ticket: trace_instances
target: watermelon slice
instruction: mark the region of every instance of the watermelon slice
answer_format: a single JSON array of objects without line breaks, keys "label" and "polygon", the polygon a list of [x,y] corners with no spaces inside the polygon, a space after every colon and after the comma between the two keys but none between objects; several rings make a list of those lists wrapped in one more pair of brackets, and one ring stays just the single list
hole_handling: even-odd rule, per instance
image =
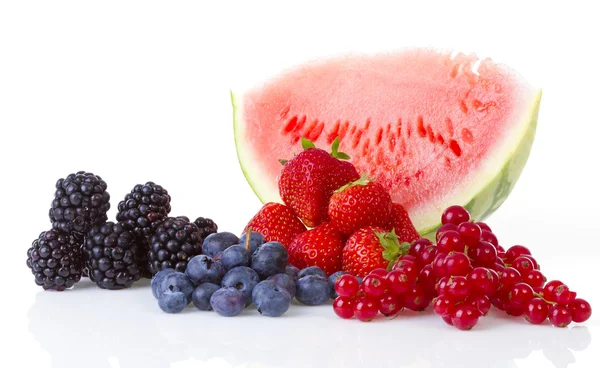
[{"label": "watermelon slice", "polygon": [[371,55],[353,55],[308,63],[287,71],[259,85],[241,92],[232,92],[235,138],[240,165],[249,183],[262,202],[280,201],[276,179],[281,170],[279,158],[288,158],[300,150],[300,137],[311,139],[318,147],[328,147],[337,136],[341,139],[340,150],[349,154],[357,169],[377,178],[391,193],[393,201],[403,203],[420,234],[429,234],[438,227],[442,210],[452,204],[464,205],[476,220],[485,219],[503,203],[513,188],[528,158],[534,137],[541,94],[513,70],[504,65],[472,55],[444,53],[428,49],[411,49],[394,53]]}]

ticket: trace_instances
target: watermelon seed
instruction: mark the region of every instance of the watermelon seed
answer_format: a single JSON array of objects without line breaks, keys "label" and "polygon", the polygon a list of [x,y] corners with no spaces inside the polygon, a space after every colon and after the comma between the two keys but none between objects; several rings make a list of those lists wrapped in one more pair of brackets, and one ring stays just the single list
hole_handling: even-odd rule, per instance
[{"label": "watermelon seed", "polygon": [[298,117],[296,116],[291,117],[288,121],[284,126],[282,130],[282,134],[287,134],[291,132],[295,127],[297,123]]},{"label": "watermelon seed", "polygon": [[449,144],[449,146],[453,153],[458,157],[460,157],[462,153],[462,150],[460,146],[456,140],[451,140]]},{"label": "watermelon seed", "polygon": [[464,100],[461,100],[460,103],[460,107],[463,112],[463,113],[467,114],[468,110],[467,106]]},{"label": "watermelon seed", "polygon": [[291,108],[291,106],[289,105],[283,109],[282,110],[280,113],[280,119],[283,120],[287,117]]},{"label": "watermelon seed", "polygon": [[469,144],[473,142],[473,136],[471,131],[467,128],[463,128],[461,132],[462,138],[462,139],[465,143],[469,143]]},{"label": "watermelon seed", "polygon": [[454,134],[454,130],[452,121],[450,118],[446,117],[445,120],[446,128],[451,138]]}]

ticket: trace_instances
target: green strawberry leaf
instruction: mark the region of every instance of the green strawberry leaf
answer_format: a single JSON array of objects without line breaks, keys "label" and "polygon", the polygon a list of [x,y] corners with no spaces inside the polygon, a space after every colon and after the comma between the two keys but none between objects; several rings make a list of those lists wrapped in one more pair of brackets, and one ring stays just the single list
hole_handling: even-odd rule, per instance
[{"label": "green strawberry leaf", "polygon": [[340,143],[339,138],[340,137],[336,137],[332,144],[332,150],[331,155],[336,158],[342,160],[349,160],[350,156],[344,152],[340,152],[338,151]]},{"label": "green strawberry leaf", "polygon": [[394,230],[388,233],[384,232],[374,232],[380,241],[380,243],[384,250],[383,250],[382,254],[383,258],[389,262],[388,266],[388,270],[392,269],[391,268],[400,257],[409,253],[410,248],[410,244],[406,242],[399,244],[399,239]]},{"label": "green strawberry leaf", "polygon": [[281,165],[284,165],[289,161],[284,159],[280,159],[278,160]]},{"label": "green strawberry leaf", "polygon": [[313,142],[304,137],[302,137],[302,141],[301,139],[303,149],[316,148],[316,147]]}]

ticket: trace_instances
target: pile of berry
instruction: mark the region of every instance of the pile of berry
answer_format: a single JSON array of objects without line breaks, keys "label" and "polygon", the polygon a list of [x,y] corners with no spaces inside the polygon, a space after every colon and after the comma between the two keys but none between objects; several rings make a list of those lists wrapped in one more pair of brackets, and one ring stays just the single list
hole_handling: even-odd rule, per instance
[{"label": "pile of berry", "polygon": [[338,295],[333,306],[335,313],[342,318],[356,318],[362,321],[370,321],[380,313],[386,316],[394,316],[404,308],[416,311],[423,311],[432,303],[434,312],[450,325],[463,330],[469,330],[475,326],[480,318],[487,315],[492,305],[512,316],[523,316],[531,324],[539,324],[548,319],[553,326],[565,327],[572,322],[582,323],[591,317],[591,307],[588,302],[580,298],[563,283],[556,280],[547,283],[528,247],[516,245],[504,250],[487,224],[480,222],[472,222],[467,210],[459,206],[451,206],[442,213],[442,225],[436,233],[436,244],[425,238],[417,240],[411,244],[408,254],[400,256],[389,272],[381,267],[371,270],[360,285],[354,276],[344,275],[338,278],[333,287]]},{"label": "pile of berry", "polygon": [[209,311],[214,310],[220,315],[229,317],[238,315],[247,307],[254,304],[260,314],[273,317],[281,316],[288,310],[294,298],[303,304],[312,306],[326,303],[330,298],[334,279],[328,279],[326,273],[318,267],[308,267],[301,270],[288,264],[288,252],[282,244],[274,241],[266,242],[262,234],[249,230],[240,237],[228,232],[213,233],[206,238],[202,245],[202,254],[194,257],[189,261],[183,273],[171,268],[164,269],[157,273],[152,280],[152,291],[161,309],[168,313],[180,313],[192,302],[198,310]]},{"label": "pile of berry", "polygon": [[42,232],[27,251],[27,265],[32,271],[36,284],[47,290],[63,291],[75,285],[83,276],[87,276],[101,288],[115,290],[126,288],[143,277],[150,277],[166,267],[184,271],[189,259],[201,253],[201,246],[204,238],[217,231],[217,226],[212,220],[200,217],[193,223],[186,217],[169,217],[171,197],[163,187],[152,182],[136,185],[118,205],[117,222],[108,221],[107,213],[110,207],[110,198],[106,183],[101,177],[88,172],[80,171],[57,181],[55,194],[49,213],[52,229]]}]

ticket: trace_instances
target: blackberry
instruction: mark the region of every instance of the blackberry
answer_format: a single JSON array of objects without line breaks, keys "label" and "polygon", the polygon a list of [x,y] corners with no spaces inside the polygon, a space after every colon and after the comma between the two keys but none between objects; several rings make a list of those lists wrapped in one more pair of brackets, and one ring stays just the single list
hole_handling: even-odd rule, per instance
[{"label": "blackberry", "polygon": [[217,225],[212,219],[208,218],[198,217],[194,222],[194,224],[198,227],[200,235],[203,240],[209,235],[218,231],[218,227]]},{"label": "blackberry", "polygon": [[106,182],[99,176],[84,171],[80,171],[57,181],[55,195],[49,214],[53,229],[72,235],[80,241],[91,227],[97,225],[104,223],[107,219],[107,212],[110,207],[110,194],[106,191],[107,187]]},{"label": "blackberry", "polygon": [[81,244],[71,235],[52,229],[41,233],[37,239],[33,241],[32,245],[27,252],[27,265],[32,271],[37,285],[41,286],[46,290],[53,290],[62,291],[71,287],[81,279],[84,261],[81,250]]},{"label": "blackberry", "polygon": [[155,274],[164,269],[171,268],[183,273],[186,269],[188,261],[195,256],[201,254],[202,248],[202,240],[197,226],[189,221],[187,217],[181,216],[179,217],[169,217],[158,226],[155,233],[151,238],[150,243],[150,249],[148,253],[149,264],[151,273]]},{"label": "blackberry", "polygon": [[100,288],[114,290],[124,289],[130,286],[141,278],[141,272],[136,261],[136,255],[138,244],[134,235],[120,223],[107,222],[104,224],[92,227],[86,236],[84,241],[83,250],[90,279],[96,283]]}]

